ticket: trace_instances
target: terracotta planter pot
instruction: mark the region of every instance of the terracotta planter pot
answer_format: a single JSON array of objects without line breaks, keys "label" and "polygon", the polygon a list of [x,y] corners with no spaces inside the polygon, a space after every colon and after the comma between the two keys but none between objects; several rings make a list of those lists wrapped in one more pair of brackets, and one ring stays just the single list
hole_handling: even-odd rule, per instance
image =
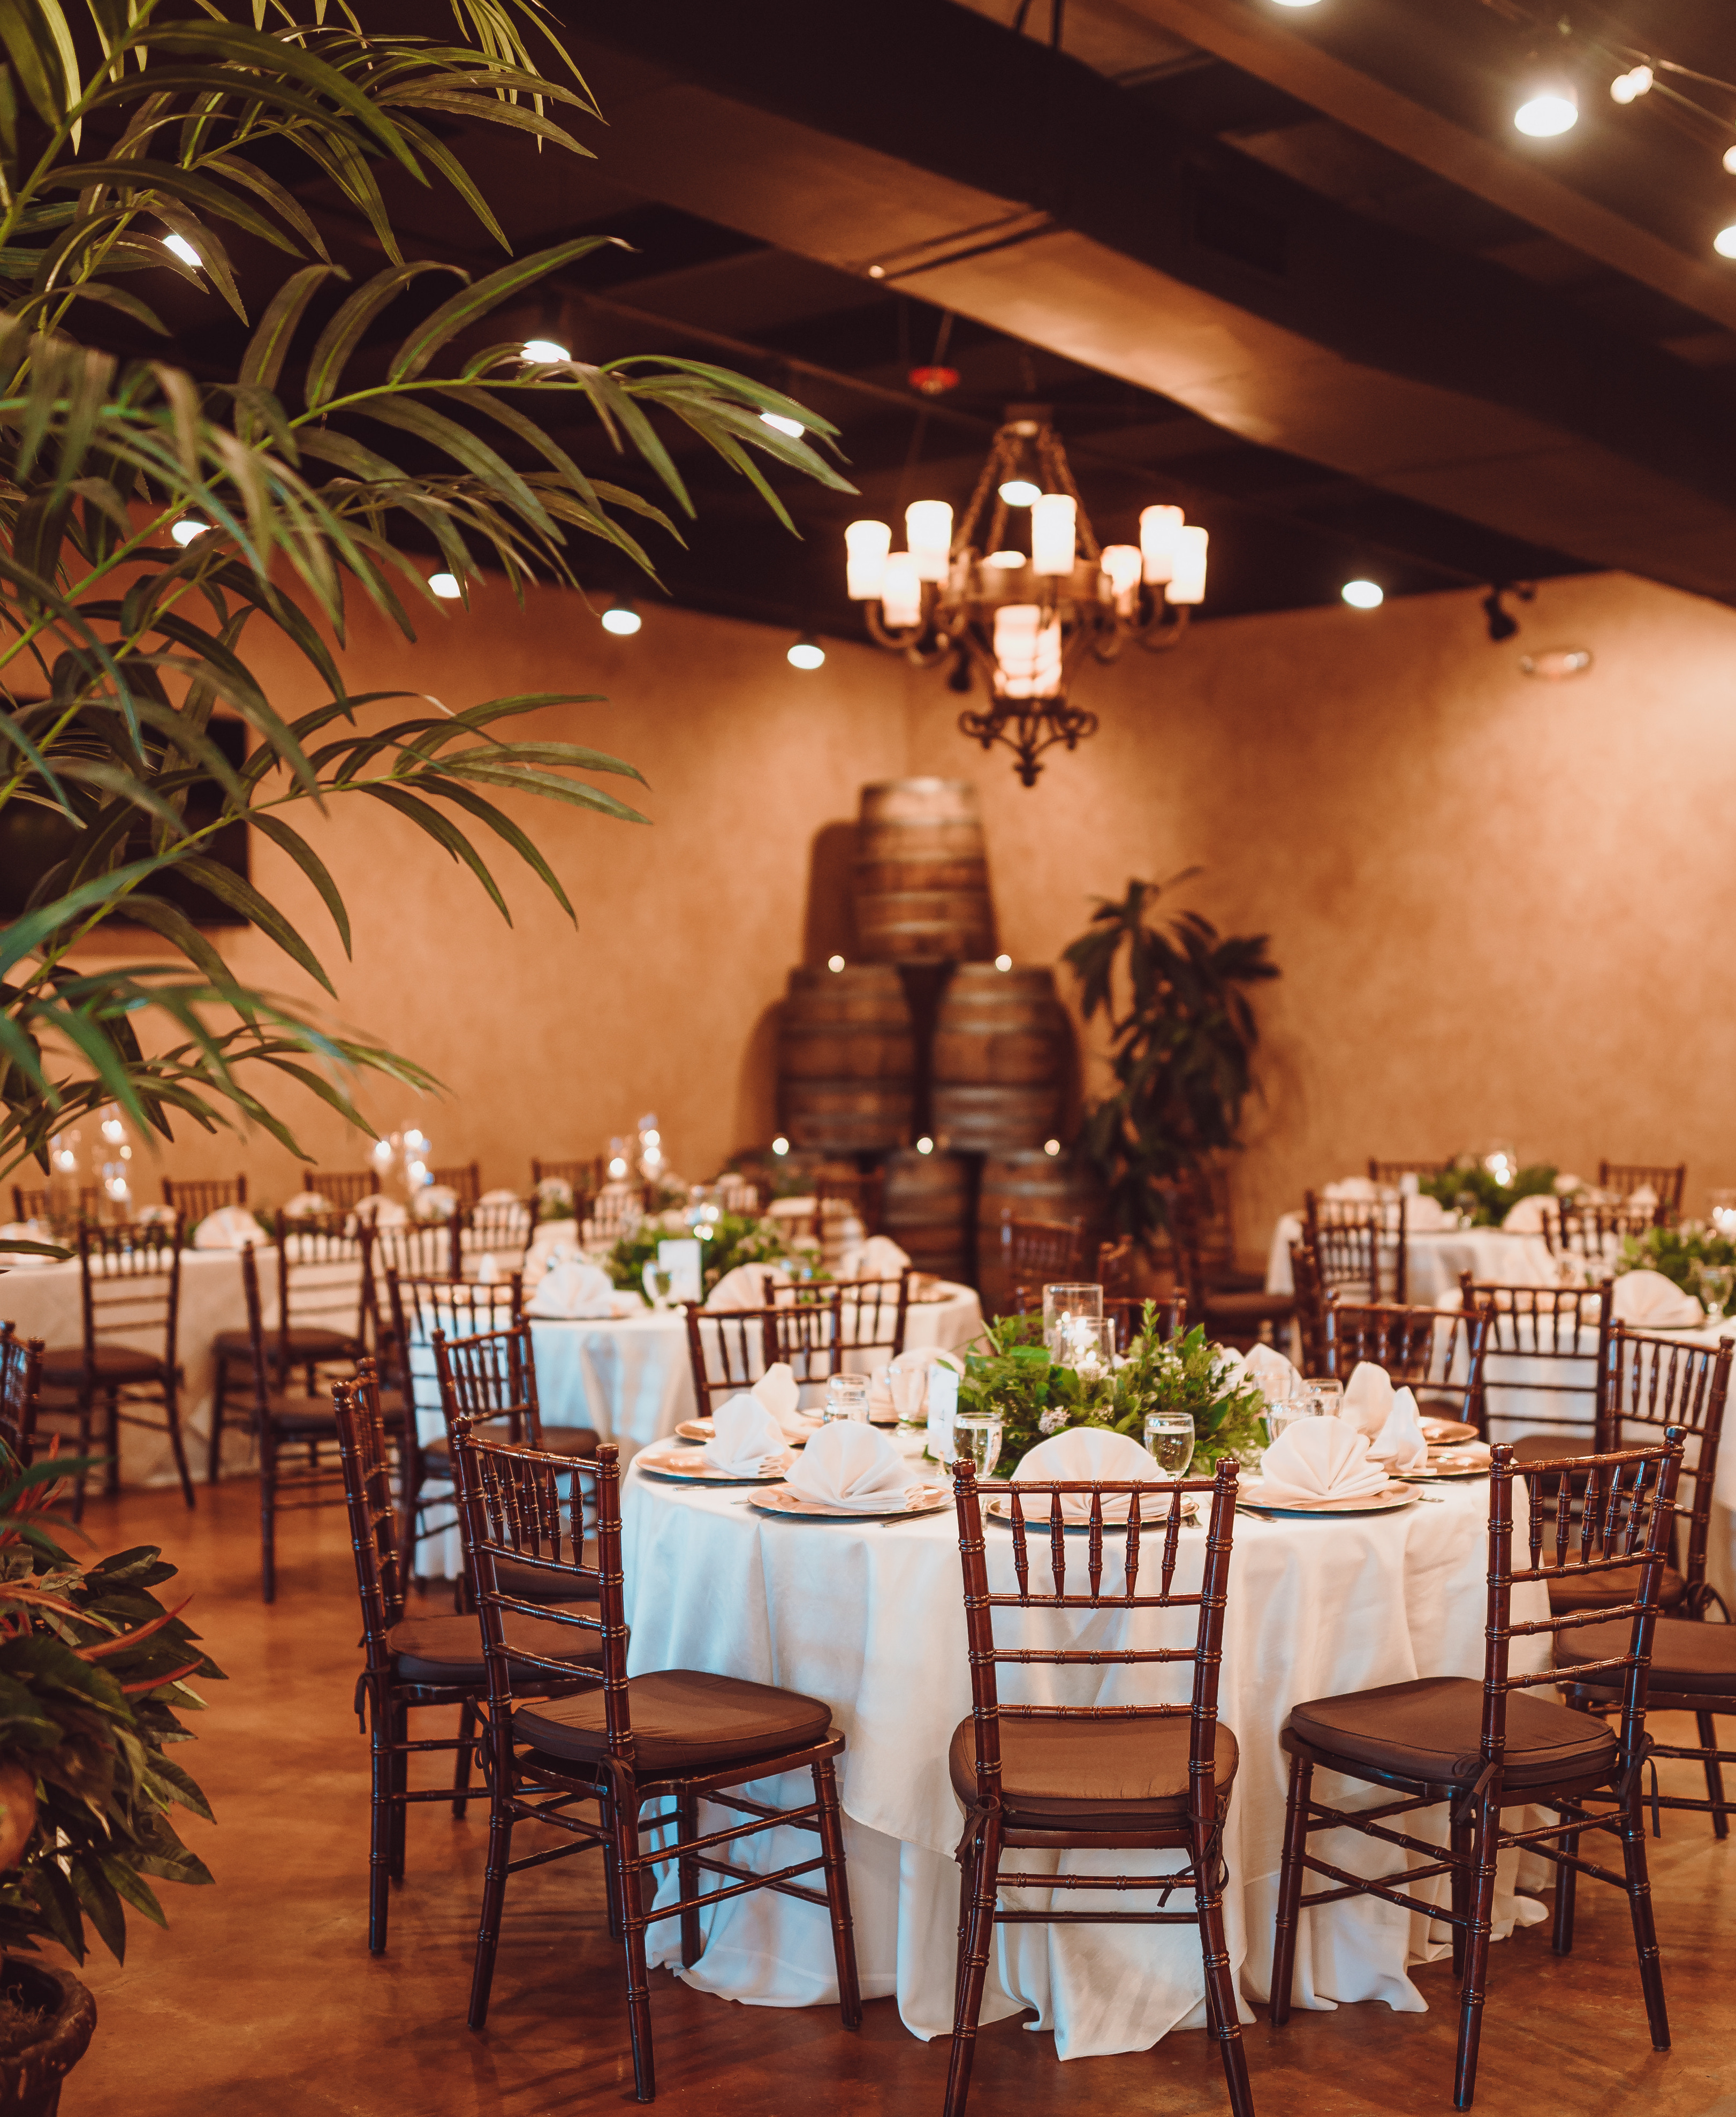
[{"label": "terracotta planter pot", "polygon": [[41,2009],[46,2016],[42,2037],[17,2054],[0,2057],[0,2117],[56,2117],[63,2078],[85,2055],[96,2024],[96,2007],[91,1993],[69,1972],[27,1959],[7,1957],[0,1962],[0,1985],[23,2004]]}]

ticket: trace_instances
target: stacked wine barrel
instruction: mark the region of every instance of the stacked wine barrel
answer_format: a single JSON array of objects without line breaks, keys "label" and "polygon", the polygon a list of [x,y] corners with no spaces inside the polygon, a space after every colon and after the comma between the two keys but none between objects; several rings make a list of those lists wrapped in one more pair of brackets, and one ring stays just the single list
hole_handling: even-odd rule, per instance
[{"label": "stacked wine barrel", "polygon": [[[863,789],[855,879],[856,921],[865,961],[791,971],[780,1037],[780,1122],[794,1147],[884,1160],[884,1227],[923,1271],[969,1280],[979,1262],[993,1272],[1002,1207],[1022,1217],[1067,1218],[1092,1211],[1087,1188],[1068,1155],[1049,1151],[1063,1135],[1074,1077],[1073,1029],[1047,966],[997,966],[986,856],[974,787],[969,782],[919,778],[875,783]],[[999,1285],[984,1300],[1005,1303]],[[933,1144],[914,1151],[919,1135]]]}]

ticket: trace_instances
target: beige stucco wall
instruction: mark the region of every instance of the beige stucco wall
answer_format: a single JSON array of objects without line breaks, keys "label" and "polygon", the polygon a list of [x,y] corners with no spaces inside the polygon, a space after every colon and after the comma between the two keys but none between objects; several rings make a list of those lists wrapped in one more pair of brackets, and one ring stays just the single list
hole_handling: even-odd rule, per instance
[{"label": "beige stucco wall", "polygon": [[[1029,791],[952,731],[956,698],[871,648],[832,643],[822,672],[790,671],[779,633],[652,607],[637,639],[612,641],[575,597],[544,593],[521,615],[498,586],[407,648],[375,620],[358,618],[344,664],[354,689],[424,689],[452,708],[509,690],[596,690],[610,703],[561,708],[523,727],[609,749],[642,767],[651,829],[523,804],[580,911],[577,934],[503,848],[497,861],[518,923],[509,931],[471,880],[400,819],[357,802],[311,830],[349,897],[358,933],[354,965],[329,945],[344,1016],[430,1065],[453,1092],[431,1110],[391,1090],[365,1095],[381,1125],[419,1119],[444,1161],[480,1158],[486,1182],[522,1182],[529,1155],[591,1151],[646,1107],[657,1109],[678,1167],[696,1177],[771,1126],[769,1017],[788,968],[836,932],[835,911],[807,902],[811,849],[821,833],[831,868],[863,782],[912,769],[974,777],[981,788],[1002,943],[1021,959],[1049,961],[1084,925],[1092,896],[1198,865],[1183,896],[1229,929],[1268,931],[1284,978],[1263,996],[1264,1103],[1255,1112],[1239,1185],[1243,1247],[1258,1251],[1274,1211],[1368,1154],[1441,1154],[1496,1137],[1584,1170],[1600,1155],[1686,1157],[1692,1199],[1736,1176],[1725,1107],[1724,964],[1736,900],[1736,613],[1619,576],[1545,585],[1515,643],[1490,645],[1474,593],[1204,625],[1173,655],[1135,653],[1080,681],[1103,731]],[[186,1174],[246,1165],[268,1198],[293,1185],[292,1164],[268,1141],[237,1149],[193,1137],[172,1159]],[[1556,685],[1518,674],[1522,647],[1588,644],[1594,670]],[[311,893],[261,846],[256,873],[300,907],[311,936],[330,934]],[[305,1132],[320,1160],[356,1165],[337,1120],[315,1110]],[[241,941],[237,963],[285,988],[297,977],[256,939]],[[286,710],[315,700],[298,667],[262,662]]]}]

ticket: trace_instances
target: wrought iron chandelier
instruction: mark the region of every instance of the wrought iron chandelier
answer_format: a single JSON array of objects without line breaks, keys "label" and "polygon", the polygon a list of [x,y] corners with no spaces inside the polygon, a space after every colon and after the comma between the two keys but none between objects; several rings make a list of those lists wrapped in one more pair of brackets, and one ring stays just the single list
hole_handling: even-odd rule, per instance
[{"label": "wrought iron chandelier", "polygon": [[[960,713],[959,727],[988,749],[998,742],[1013,749],[1022,783],[1034,786],[1043,752],[1059,742],[1071,750],[1098,729],[1097,716],[1072,703],[1069,687],[1084,655],[1110,662],[1130,638],[1153,652],[1177,645],[1204,592],[1208,532],[1186,522],[1181,507],[1153,505],[1140,513],[1139,545],[1098,546],[1048,408],[1014,406],[994,437],[984,468],[955,533],[950,503],[919,500],[905,509],[906,550],[892,552],[891,526],[873,519],[854,522],[845,531],[849,597],[863,603],[870,636],[924,668],[951,662],[953,688],[968,691],[974,664],[990,689],[986,708]],[[1025,549],[1011,541],[1017,517],[1029,520]]]}]

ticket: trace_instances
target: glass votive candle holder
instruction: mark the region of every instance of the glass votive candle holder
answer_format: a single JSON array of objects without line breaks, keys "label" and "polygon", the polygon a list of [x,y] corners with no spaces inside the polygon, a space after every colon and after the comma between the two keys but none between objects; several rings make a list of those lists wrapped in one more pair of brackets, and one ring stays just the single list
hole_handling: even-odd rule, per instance
[{"label": "glass votive candle holder", "polygon": [[1046,1341],[1062,1321],[1077,1317],[1102,1318],[1103,1315],[1103,1289],[1100,1284],[1054,1283],[1043,1286],[1043,1329]]},{"label": "glass votive candle holder", "polygon": [[1305,1409],[1314,1415],[1336,1417],[1342,1413],[1344,1392],[1344,1384],[1336,1378],[1310,1377],[1304,1379],[1303,1395]]}]

